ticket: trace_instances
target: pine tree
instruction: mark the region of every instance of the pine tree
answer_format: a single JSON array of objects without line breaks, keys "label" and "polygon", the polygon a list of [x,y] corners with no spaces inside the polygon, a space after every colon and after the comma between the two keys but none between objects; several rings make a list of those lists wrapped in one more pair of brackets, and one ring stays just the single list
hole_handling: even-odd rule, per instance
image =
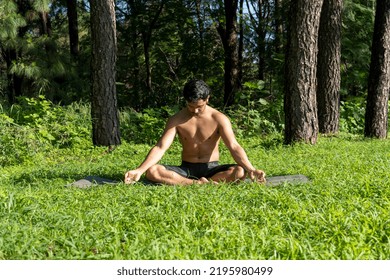
[{"label": "pine tree", "polygon": [[18,56],[18,49],[21,45],[21,41],[19,37],[19,29],[26,26],[26,22],[24,18],[18,12],[18,7],[13,0],[4,0],[0,2],[0,10],[2,11],[0,14],[0,41],[1,55],[6,64],[7,88],[7,93],[8,99],[11,104],[15,102],[15,98],[21,94],[21,82],[20,78],[16,74],[11,71],[13,64],[16,60]]},{"label": "pine tree", "polygon": [[117,49],[116,32],[115,5],[114,0],[97,0],[91,2],[91,19],[92,51],[91,72],[92,76],[91,87],[91,109],[93,133],[93,144],[100,146],[120,145],[119,120],[117,105],[116,86],[116,63],[117,57],[116,53]]},{"label": "pine tree", "polygon": [[340,87],[341,81],[340,77],[341,65],[341,24],[342,0],[328,0],[324,2],[322,9],[319,32],[317,79],[318,80],[317,95],[319,131],[326,134],[336,134],[339,129],[340,105]]},{"label": "pine tree", "polygon": [[289,34],[287,50],[285,80],[285,98],[284,102],[285,120],[285,142],[289,144],[296,141],[302,141],[314,144],[317,142],[318,128],[316,97],[316,78],[317,56],[318,33],[322,3],[322,0],[298,0],[291,2],[289,29]]},{"label": "pine tree", "polygon": [[364,133],[366,137],[387,138],[388,120],[388,106],[390,87],[390,4],[390,0],[384,0],[382,1],[377,1],[372,49],[370,71],[368,85],[368,91],[365,121],[365,131]]}]

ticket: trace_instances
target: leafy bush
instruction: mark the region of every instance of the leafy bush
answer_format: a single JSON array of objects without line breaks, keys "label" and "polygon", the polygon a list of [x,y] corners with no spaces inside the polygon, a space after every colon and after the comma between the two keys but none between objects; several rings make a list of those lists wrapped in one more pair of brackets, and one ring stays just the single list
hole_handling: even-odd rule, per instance
[{"label": "leafy bush", "polygon": [[36,155],[37,151],[42,146],[36,136],[35,132],[31,129],[27,127],[21,126],[15,123],[13,119],[4,113],[0,113],[0,127],[1,131],[0,138],[0,166],[19,164],[31,159]]},{"label": "leafy bush", "polygon": [[90,109],[89,106],[78,103],[75,103],[66,107],[55,105],[46,99],[41,95],[37,98],[29,98],[23,97],[19,98],[19,104],[12,107],[9,114],[14,118],[16,123],[32,128],[36,133],[40,140],[57,146],[64,147],[80,144],[90,137],[91,133]]},{"label": "leafy bush", "polygon": [[146,109],[141,112],[138,112],[132,109],[124,110],[120,113],[121,131],[121,135],[125,140],[137,143],[151,144],[155,144],[158,140],[162,134],[165,127],[165,124],[169,116],[173,115],[177,111],[177,107],[161,107],[163,108]]},{"label": "leafy bush", "polygon": [[2,132],[0,136],[0,166],[19,164],[35,159],[39,153],[55,148],[78,147],[84,148],[92,145],[91,142],[91,129],[90,110],[89,106],[77,103],[64,107],[55,105],[41,96],[37,99],[33,98],[20,98],[19,103],[7,109],[0,107],[0,128]]},{"label": "leafy bush", "polygon": [[340,112],[340,131],[344,132],[348,132],[354,134],[362,134],[364,130],[365,110],[365,102],[362,98],[349,101],[341,101]]},{"label": "leafy bush", "polygon": [[239,137],[246,136],[257,136],[267,134],[278,133],[282,131],[284,127],[282,114],[283,110],[282,104],[282,100],[269,95],[269,93],[264,90],[264,81],[260,81],[257,83],[244,83],[244,90],[238,93],[239,103],[228,110],[227,113],[231,118],[235,132]]}]

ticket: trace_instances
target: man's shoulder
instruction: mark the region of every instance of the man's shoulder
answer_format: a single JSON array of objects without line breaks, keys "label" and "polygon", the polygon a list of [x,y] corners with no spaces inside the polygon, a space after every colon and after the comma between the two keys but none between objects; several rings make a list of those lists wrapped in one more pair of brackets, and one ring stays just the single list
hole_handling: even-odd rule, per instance
[{"label": "man's shoulder", "polygon": [[168,123],[170,123],[174,125],[176,125],[182,121],[182,120],[185,116],[185,114],[184,109],[183,109],[179,111],[173,115],[168,118]]},{"label": "man's shoulder", "polygon": [[219,122],[224,121],[228,121],[229,119],[225,114],[218,110],[214,108],[210,107],[211,109],[211,115],[215,120]]}]

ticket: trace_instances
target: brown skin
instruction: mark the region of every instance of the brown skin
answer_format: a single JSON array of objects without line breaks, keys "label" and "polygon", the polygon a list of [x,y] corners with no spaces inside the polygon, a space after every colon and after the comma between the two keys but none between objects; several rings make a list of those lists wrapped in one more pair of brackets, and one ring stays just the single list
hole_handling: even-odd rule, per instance
[{"label": "brown skin", "polygon": [[217,173],[209,179],[215,182],[223,181],[228,182],[240,180],[244,180],[247,173],[251,179],[262,183],[265,182],[265,173],[261,170],[255,169],[249,160],[244,150],[237,141],[233,132],[231,124],[228,118],[222,113],[207,105],[209,98],[205,100],[199,100],[191,103],[187,102],[187,106],[170,118],[167,123],[164,133],[156,145],[151,149],[143,162],[137,169],[128,171],[125,175],[125,183],[133,183],[139,180],[142,174],[146,172],[146,178],[155,182],[171,185],[187,185],[196,183],[201,184],[209,182],[208,179],[202,177],[198,180],[189,179],[167,169],[158,163],[173,142],[176,135],[177,134],[182,145],[182,160],[193,163],[205,163],[219,160],[219,150],[218,148],[221,138],[225,144],[238,165],[233,167],[226,171]]}]

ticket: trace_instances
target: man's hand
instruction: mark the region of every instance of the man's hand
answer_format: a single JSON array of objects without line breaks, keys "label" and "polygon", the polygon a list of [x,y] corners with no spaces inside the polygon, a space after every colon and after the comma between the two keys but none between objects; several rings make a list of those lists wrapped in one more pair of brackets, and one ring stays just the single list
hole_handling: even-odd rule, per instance
[{"label": "man's hand", "polygon": [[124,180],[125,184],[132,184],[138,181],[139,181],[140,178],[142,174],[140,171],[136,170],[130,170],[125,174],[125,178]]},{"label": "man's hand", "polygon": [[261,170],[258,169],[258,170],[249,171],[249,175],[250,179],[254,182],[265,183],[266,181],[265,176],[265,172]]}]

